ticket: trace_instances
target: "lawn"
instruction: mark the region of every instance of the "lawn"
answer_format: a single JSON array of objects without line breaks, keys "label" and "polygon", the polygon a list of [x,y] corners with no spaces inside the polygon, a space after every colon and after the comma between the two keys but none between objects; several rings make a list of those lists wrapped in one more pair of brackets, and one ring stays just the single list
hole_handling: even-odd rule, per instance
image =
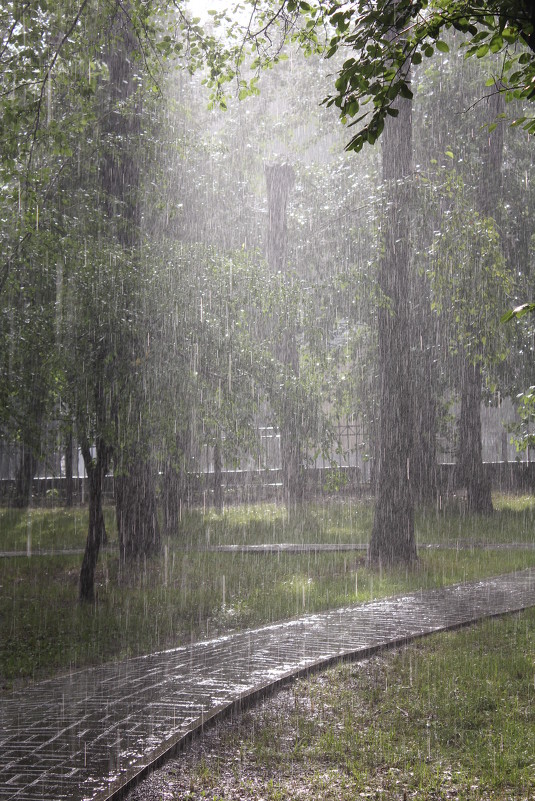
[{"label": "lawn", "polygon": [[[238,629],[417,589],[434,587],[535,566],[535,549],[484,550],[480,543],[521,542],[532,545],[535,513],[533,498],[497,497],[494,518],[468,518],[460,505],[446,510],[434,508],[420,514],[416,523],[419,542],[473,542],[470,549],[422,550],[416,569],[387,572],[369,571],[364,564],[365,552],[253,553],[224,553],[205,550],[212,545],[287,542],[366,543],[371,528],[372,510],[369,501],[335,501],[307,505],[297,519],[289,519],[284,508],[266,504],[230,508],[223,514],[192,512],[184,516],[180,532],[165,541],[161,555],[128,573],[121,571],[114,543],[115,533],[112,509],[107,510],[110,546],[99,558],[96,604],[82,607],[77,602],[78,578],[81,561],[80,554],[20,556],[0,559],[0,676],[4,691],[24,681],[111,659],[145,653]],[[2,510],[0,518],[2,548],[29,551],[26,546],[30,526],[32,549],[83,547],[87,522],[87,510],[34,510],[24,513]]]}]

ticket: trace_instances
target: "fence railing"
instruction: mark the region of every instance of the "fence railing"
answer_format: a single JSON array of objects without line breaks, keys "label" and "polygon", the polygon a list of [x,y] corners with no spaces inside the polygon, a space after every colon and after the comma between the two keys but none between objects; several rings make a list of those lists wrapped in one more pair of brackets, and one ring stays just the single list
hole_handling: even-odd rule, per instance
[{"label": "fence railing", "polygon": [[[223,499],[226,504],[235,503],[254,502],[263,500],[284,501],[282,469],[223,470],[221,477]],[[364,476],[359,467],[342,467],[308,467],[303,469],[303,495],[308,498],[319,496],[345,495],[360,496],[372,494],[374,489],[369,479],[369,472]],[[493,462],[484,464],[494,490],[535,493],[535,462]],[[197,473],[188,473],[183,489],[182,500],[186,506],[212,506],[216,479],[214,472]],[[61,505],[66,497],[67,481],[65,477],[34,478],[32,490],[32,500],[38,505]],[[463,490],[457,483],[455,464],[436,464],[437,492],[444,497]],[[73,479],[73,495],[75,504],[86,503],[88,496],[87,478],[77,477]],[[13,479],[2,479],[0,483],[0,501],[7,506],[14,493],[15,483]],[[106,500],[111,501],[114,495],[113,476],[108,476],[105,481],[104,494]]]}]

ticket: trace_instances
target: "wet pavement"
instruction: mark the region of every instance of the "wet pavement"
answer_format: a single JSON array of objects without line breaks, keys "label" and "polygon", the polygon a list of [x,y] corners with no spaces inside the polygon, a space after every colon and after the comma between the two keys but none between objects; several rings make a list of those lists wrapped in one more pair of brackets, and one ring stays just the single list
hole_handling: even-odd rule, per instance
[{"label": "wet pavement", "polygon": [[235,634],[147,656],[80,671],[31,686],[0,700],[0,799],[22,801],[104,799],[118,798],[123,790],[150,767],[176,751],[186,737],[232,705],[245,702],[277,682],[340,658],[365,656],[386,645],[400,644],[408,639],[473,622],[478,619],[535,606],[535,568],[510,575],[348,607]]},{"label": "wet pavement", "polygon": [[[219,545],[188,549],[195,552],[262,553],[268,554],[287,553],[344,552],[351,552],[355,551],[366,552],[368,547],[368,543],[264,543],[260,544],[241,544]],[[475,542],[471,540],[457,540],[438,543],[418,543],[418,550],[484,550],[488,551],[497,550],[535,550],[535,541],[526,542],[499,543]],[[85,548],[72,548],[70,549],[36,549],[0,551],[0,558],[6,558],[50,556],[80,555],[84,553]],[[116,552],[116,545],[102,548],[101,552]]]},{"label": "wet pavement", "polygon": [[[204,549],[209,552],[248,553],[264,553],[269,554],[286,553],[343,552],[359,551],[366,552],[368,548],[368,543],[271,543],[267,544],[238,544],[209,546]],[[488,551],[497,550],[535,550],[535,542],[495,543],[490,543],[459,540],[460,541],[446,541],[439,543],[418,543],[418,551],[433,550],[484,550]]]}]

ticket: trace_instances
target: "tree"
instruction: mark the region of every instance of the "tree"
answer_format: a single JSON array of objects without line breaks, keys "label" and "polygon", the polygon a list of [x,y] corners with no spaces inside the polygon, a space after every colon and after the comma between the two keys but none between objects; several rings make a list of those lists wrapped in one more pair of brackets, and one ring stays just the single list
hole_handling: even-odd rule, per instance
[{"label": "tree", "polygon": [[[58,328],[59,289],[65,253],[65,224],[68,214],[62,193],[72,163],[74,130],[80,134],[83,127],[80,100],[75,100],[64,70],[59,66],[57,49],[64,46],[67,59],[72,53],[69,37],[80,18],[62,15],[62,10],[55,4],[45,9],[43,4],[5,4],[0,11],[1,48],[0,53],[0,138],[2,153],[0,164],[2,229],[0,235],[1,262],[0,273],[0,303],[2,311],[1,368],[2,421],[4,437],[20,446],[20,460],[15,501],[19,506],[27,504],[37,461],[47,457],[46,433],[49,429],[61,382],[56,336]],[[74,81],[79,89],[86,81]],[[52,63],[58,67],[52,78]]]},{"label": "tree", "polygon": [[[457,444],[457,485],[467,487],[468,508],[477,512],[490,512],[492,508],[488,471],[484,470],[482,462],[480,403],[499,404],[501,397],[518,394],[514,382],[520,366],[512,338],[506,343],[503,328],[496,323],[512,292],[519,292],[530,269],[529,240],[532,232],[529,182],[526,178],[532,159],[532,148],[528,137],[518,129],[504,124],[504,95],[494,92],[484,98],[485,65],[481,60],[459,58],[463,44],[449,35],[447,41],[451,51],[419,69],[417,124],[422,133],[417,137],[417,162],[421,165],[418,183],[426,196],[419,204],[426,209],[419,227],[425,233],[418,245],[419,268],[431,277],[434,317],[437,321],[443,365],[448,365],[448,390],[461,399]],[[448,277],[439,266],[441,259],[449,272]],[[428,259],[432,240],[434,259]],[[519,340],[517,351],[524,349]]]},{"label": "tree", "polygon": [[[134,363],[142,364],[146,357],[145,332],[142,327],[141,288],[144,284],[140,261],[141,185],[140,177],[142,118],[142,89],[144,77],[138,39],[128,4],[123,8],[118,6],[112,19],[104,56],[108,71],[106,120],[103,124],[102,161],[100,173],[106,211],[109,222],[108,235],[114,238],[120,250],[120,256],[130,261],[129,274],[123,281],[128,317],[132,322],[123,345],[124,353],[132,353]],[[114,461],[116,509],[120,557],[126,564],[158,551],[161,542],[156,508],[155,466],[152,462],[145,397],[140,371],[133,369],[117,403],[116,435]]]},{"label": "tree", "polygon": [[412,169],[412,109],[410,99],[399,99],[396,105],[397,119],[388,121],[383,137],[383,179],[385,184],[386,206],[383,240],[383,254],[380,262],[379,285],[382,295],[378,316],[378,346],[380,397],[379,462],[374,522],[368,550],[368,561],[372,564],[413,563],[417,558],[414,534],[414,504],[411,469],[414,437],[413,378],[410,335],[411,328],[409,303],[410,297],[410,176]]},{"label": "tree", "polygon": [[[247,23],[244,27],[236,14],[226,34],[235,44],[227,47],[226,58],[218,52],[219,70],[213,72],[208,81],[217,97],[225,104],[224,88],[227,83],[236,79],[242,95],[256,91],[257,70],[264,66],[271,67],[279,60],[284,41],[290,39],[297,40],[306,53],[321,52],[329,58],[340,52],[352,53],[339,68],[334,92],[324,100],[338,108],[343,121],[359,127],[346,146],[350,150],[359,151],[365,143],[374,144],[383,131],[387,117],[397,115],[396,100],[400,97],[411,99],[410,68],[433,56],[435,51],[448,52],[449,46],[442,36],[448,31],[455,30],[465,35],[466,54],[480,59],[491,53],[501,55],[499,73],[488,80],[493,88],[499,80],[499,90],[509,99],[532,100],[535,96],[533,81],[535,74],[535,13],[531,0],[439,0],[433,3],[425,0],[378,0],[374,4],[364,0],[345,5],[331,0],[326,3],[303,0],[269,0],[263,3],[254,3],[253,12],[246,15]],[[520,114],[514,121],[531,133],[535,133],[535,119]],[[253,68],[252,77],[243,76],[243,65],[248,48]],[[214,17],[220,25],[226,17],[224,12]]]},{"label": "tree", "polygon": [[[280,281],[286,281],[287,223],[287,215],[286,211],[288,195],[295,181],[295,173],[289,164],[270,164],[265,166],[268,205],[267,260],[272,274],[280,274]],[[298,419],[304,410],[291,404],[291,392],[286,393],[288,381],[281,387],[281,392],[288,395],[282,402],[283,413],[279,422],[284,494],[289,510],[301,500],[303,479],[302,474],[302,445],[300,441]],[[287,319],[282,322],[282,340],[279,345],[277,357],[288,368],[289,380],[299,380],[299,355],[296,337],[295,320]]]},{"label": "tree", "polygon": [[[89,179],[84,190],[93,197],[96,212],[93,221],[96,231],[87,218],[83,221],[84,248],[82,252],[70,252],[67,261],[70,270],[64,277],[62,292],[61,362],[63,374],[62,397],[67,426],[71,426],[81,450],[88,479],[89,520],[85,551],[80,574],[80,600],[92,602],[94,596],[94,577],[100,549],[106,538],[103,510],[104,479],[111,468],[117,445],[116,423],[119,400],[125,393],[132,367],[131,356],[125,346],[129,339],[127,325],[131,299],[122,291],[129,279],[130,263],[110,239],[99,236],[101,219],[98,207],[100,188],[97,181],[92,185]],[[78,246],[78,230],[72,240],[73,248]]]},{"label": "tree", "polygon": [[[373,5],[362,0],[348,7],[332,3],[327,7],[326,17],[336,31],[328,44],[327,57],[332,56],[341,48],[350,48],[354,53],[343,65],[336,82],[336,92],[326,100],[339,108],[342,117],[359,128],[346,147],[359,151],[366,142],[373,144],[381,134],[388,116],[396,116],[395,100],[399,97],[412,98],[408,67],[420,64],[423,58],[432,57],[435,51],[448,52],[449,46],[442,35],[452,28],[466,35],[466,55],[481,58],[490,53],[502,55],[498,74],[488,79],[492,90],[504,94],[507,99],[532,100],[535,96],[533,81],[535,74],[535,11],[530,0],[489,0],[482,2],[468,0],[445,0],[432,4],[424,0],[415,3],[411,0],[381,0]],[[514,121],[531,133],[535,133],[535,120],[522,115]],[[523,46],[532,52],[527,52],[515,45]]]},{"label": "tree", "polygon": [[[103,352],[103,342],[110,346],[108,335],[92,336],[98,326],[99,311],[92,307],[93,325],[86,326],[81,339],[55,341],[56,332],[65,328],[56,313],[63,308],[66,320],[73,320],[62,300],[72,304],[72,270],[80,269],[80,281],[89,295],[75,298],[80,309],[87,298],[96,300],[101,286],[87,284],[89,272],[79,251],[91,252],[94,266],[103,267],[102,253],[110,254],[102,203],[102,187],[95,192],[97,169],[95,155],[110,146],[111,128],[117,108],[104,110],[99,103],[103,85],[110,87],[110,65],[106,63],[104,42],[109,40],[111,25],[123,13],[130,21],[141,59],[151,42],[156,51],[159,45],[158,26],[149,24],[150,16],[160,6],[133,1],[126,6],[113,0],[104,3],[82,0],[73,4],[37,2],[4,4],[0,12],[1,45],[0,50],[0,120],[2,200],[2,259],[0,285],[3,319],[13,323],[18,301],[12,290],[18,281],[22,307],[27,306],[28,332],[37,325],[39,334],[24,357],[21,338],[15,350],[12,343],[19,331],[12,326],[2,355],[15,367],[14,352],[24,369],[18,369],[17,392],[26,406],[25,416],[27,433],[15,432],[12,438],[25,440],[26,486],[42,440],[42,433],[63,406],[66,430],[72,430],[72,419],[77,419],[80,442],[92,479],[102,476],[110,462],[111,445],[109,385],[102,381],[113,358],[113,348]],[[12,401],[6,426],[12,432],[16,428],[15,409],[23,410],[6,378],[16,377],[14,370],[2,371],[2,390]],[[96,505],[90,513],[89,540],[101,542],[103,530],[95,534],[104,518]],[[73,377],[74,353],[81,357],[75,366],[79,373],[87,366],[88,372],[66,387],[61,377]],[[84,567],[83,587],[90,586],[89,573]],[[98,556],[98,547],[91,549],[91,562]],[[20,283],[23,268],[28,276]],[[102,248],[91,249],[98,240]],[[101,498],[98,490],[91,497]],[[80,320],[88,322],[84,312]]]},{"label": "tree", "polygon": [[[46,461],[49,417],[55,401],[59,369],[56,345],[56,271],[55,256],[57,249],[48,237],[44,221],[45,230],[40,240],[32,242],[32,246],[12,260],[4,288],[0,329],[0,395],[1,399],[0,424],[3,437],[14,446],[17,459],[16,480],[12,503],[21,509],[30,504],[32,483],[39,461]],[[44,244],[51,244],[49,251]]]},{"label": "tree", "polygon": [[[482,455],[481,426],[481,416],[480,412],[483,382],[481,363],[481,353],[471,355],[465,352],[463,356],[461,388],[461,413],[459,425],[459,450],[458,467],[460,482],[467,488],[467,505],[470,512],[488,514],[493,511],[490,477],[484,470]],[[481,215],[487,219],[492,216],[500,193],[503,155],[503,122],[499,119],[504,107],[502,95],[497,93],[489,110],[490,122],[498,118],[496,126],[488,135],[481,157],[483,168],[478,195],[478,203]],[[501,261],[499,252],[497,258]]]},{"label": "tree", "polygon": [[[285,458],[285,466],[292,462],[295,490],[306,462],[327,450],[317,439],[332,438],[333,428],[327,433],[326,415],[319,413],[319,391],[326,406],[334,394],[336,379],[335,363],[344,348],[333,345],[334,333],[346,324],[339,318],[352,306],[351,291],[333,293],[333,274],[348,276],[347,262],[358,249],[360,259],[365,257],[364,234],[367,216],[363,210],[361,227],[350,213],[357,193],[372,186],[372,176],[361,176],[342,151],[343,132],[333,125],[334,112],[318,106],[311,123],[302,81],[297,87],[294,75],[302,69],[318,93],[323,92],[327,81],[326,66],[320,62],[311,66],[294,47],[292,62],[286,61],[278,72],[264,75],[261,94],[229,109],[223,116],[201,110],[188,114],[188,90],[199,94],[198,75],[190,81],[183,76],[175,96],[181,117],[169,115],[169,132],[176,131],[173,183],[163,202],[170,211],[167,232],[173,236],[211,243],[218,252],[226,251],[235,264],[234,292],[224,299],[229,311],[236,308],[240,280],[248,282],[249,301],[244,297],[248,325],[254,326],[254,365],[245,368],[252,375],[263,405],[263,419],[284,430],[283,439],[295,450]],[[276,177],[295,175],[295,188],[288,200],[288,226],[265,201],[266,162]],[[273,230],[266,249],[271,268],[257,266],[258,286],[236,270],[246,253],[250,262],[261,258],[256,248],[265,240],[266,216],[270,216]],[[198,329],[199,360],[206,364],[214,363],[204,344],[204,334]],[[207,422],[209,387],[202,390],[203,404],[195,401],[196,415],[203,413]],[[230,459],[227,421],[222,444],[226,463]],[[209,298],[214,307],[215,290],[203,289],[205,316]],[[184,158],[183,132],[187,131],[188,157]],[[233,346],[232,365],[241,364]],[[338,190],[343,194],[345,206],[341,210]],[[202,433],[206,438],[211,427],[206,424]],[[327,371],[321,380],[319,364]],[[286,203],[273,204],[282,212]],[[275,199],[280,187],[274,182]],[[233,392],[240,389],[233,379]],[[243,250],[238,260],[235,248]],[[217,417],[223,419],[223,407]]]},{"label": "tree", "polygon": [[493,371],[506,356],[508,349],[504,330],[498,323],[500,313],[513,286],[512,275],[504,259],[500,234],[495,220],[480,213],[478,206],[478,198],[464,186],[462,180],[452,168],[447,184],[449,197],[444,200],[448,210],[435,237],[430,274],[433,291],[433,307],[439,314],[443,326],[447,332],[447,342],[452,356],[457,362],[457,385],[461,398],[461,410],[459,423],[458,480],[467,490],[468,507],[470,511],[486,513],[493,511],[488,480],[483,471],[481,448],[481,421],[480,414],[483,380],[491,383]]}]

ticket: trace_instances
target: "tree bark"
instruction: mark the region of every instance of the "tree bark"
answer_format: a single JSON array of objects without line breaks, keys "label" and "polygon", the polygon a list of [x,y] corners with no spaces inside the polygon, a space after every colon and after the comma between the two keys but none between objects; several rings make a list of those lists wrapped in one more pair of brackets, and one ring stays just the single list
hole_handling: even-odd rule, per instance
[{"label": "tree bark", "polygon": [[437,440],[436,353],[434,345],[436,334],[430,310],[429,289],[425,277],[420,277],[415,283],[413,295],[412,331],[411,336],[415,346],[412,352],[414,384],[412,393],[413,405],[414,435],[412,461],[412,484],[415,502],[421,504],[433,502],[437,495]]},{"label": "tree bark", "polygon": [[182,432],[176,435],[174,453],[168,455],[168,460],[163,472],[163,485],[162,494],[164,529],[167,536],[174,536],[178,533],[180,525],[181,507],[187,496],[187,470],[189,462],[189,454],[190,431],[188,426]]},{"label": "tree bark", "polygon": [[291,165],[284,164],[277,164],[265,165],[265,171],[268,205],[269,220],[266,253],[268,264],[274,273],[284,272],[286,268],[287,238],[287,205],[289,193],[294,183],[294,173]]},{"label": "tree bark", "polygon": [[173,536],[177,534],[179,526],[180,511],[182,491],[182,480],[181,471],[171,464],[167,464],[164,469],[163,474],[162,490],[163,512],[163,523],[166,536]]},{"label": "tree bark", "polygon": [[79,588],[79,598],[81,602],[95,602],[95,574],[100,548],[106,536],[105,523],[102,504],[103,484],[108,465],[109,450],[101,439],[97,440],[95,460],[91,455],[89,442],[83,437],[80,445],[88,478],[89,492],[89,516],[88,533],[80,575]]},{"label": "tree bark", "polygon": [[69,430],[66,438],[65,451],[65,504],[67,508],[72,508],[73,504],[74,491],[73,480],[73,437],[72,430]]},{"label": "tree bark", "polygon": [[[139,88],[134,69],[137,59],[137,41],[128,13],[128,1],[122,6],[118,6],[110,35],[106,57],[109,74],[109,112],[106,122],[109,145],[103,150],[102,183],[105,191],[108,215],[112,222],[117,241],[131,260],[134,279],[139,263],[139,227],[141,221],[139,199],[140,178],[139,149],[141,138],[141,105]],[[131,407],[138,407],[138,413],[131,416],[141,422],[141,427],[134,432],[127,431],[118,460],[115,483],[117,524],[119,537],[120,559],[127,561],[156,552],[160,544],[160,533],[156,511],[156,469],[147,451],[147,436],[143,428],[143,392],[137,375],[132,383],[128,380],[124,396],[128,396]],[[125,333],[124,358],[144,352],[138,332],[133,330]],[[136,298],[135,291],[130,300],[134,317]]]},{"label": "tree bark", "polygon": [[412,112],[410,100],[400,100],[397,105],[399,112],[398,118],[387,118],[383,135],[383,177],[386,189],[387,203],[384,237],[384,251],[379,270],[379,284],[382,294],[378,316],[378,349],[380,392],[380,407],[377,485],[374,522],[368,550],[368,563],[372,565],[412,564],[417,558],[414,530],[414,504],[412,486],[411,458],[413,450],[413,432],[412,369],[410,344],[410,248],[409,239],[410,217],[410,198],[408,180],[412,167]]},{"label": "tree bark", "polygon": [[[461,386],[461,410],[459,424],[459,451],[458,480],[466,488],[468,512],[491,514],[493,510],[490,476],[484,469],[482,453],[481,430],[481,408],[483,379],[480,361],[475,361],[480,354],[463,355]],[[488,112],[489,122],[497,121],[496,128],[488,134],[481,149],[482,169],[479,184],[479,205],[482,215],[486,217],[495,217],[498,197],[501,189],[504,135],[503,120],[496,119],[504,110],[504,95],[496,91],[488,100],[489,107]]]},{"label": "tree bark", "polygon": [[[287,236],[287,216],[286,212],[289,193],[294,181],[294,170],[287,164],[274,164],[265,166],[269,216],[269,221],[266,250],[268,263],[273,273],[284,273],[286,266]],[[289,510],[301,501],[303,496],[302,449],[298,416],[300,413],[289,393],[282,399],[279,425],[284,497]],[[299,359],[294,321],[288,319],[282,327],[283,331],[277,355],[282,364],[288,367],[291,375],[299,377]]]},{"label": "tree bark", "polygon": [[122,247],[128,250],[137,248],[139,243],[140,208],[139,203],[140,170],[138,156],[135,151],[140,145],[141,122],[141,109],[138,88],[133,67],[137,60],[137,42],[127,11],[129,2],[121,6],[117,5],[105,57],[109,75],[108,111],[105,121],[105,131],[107,135],[107,144],[102,153],[101,177],[109,219],[113,222],[115,236]]},{"label": "tree bark", "polygon": [[155,471],[151,461],[140,456],[134,465],[132,454],[126,472],[115,477],[115,489],[116,511],[120,558],[123,563],[135,562],[140,558],[158,553],[160,547],[160,531],[157,514],[155,483]]},{"label": "tree bark", "polygon": [[482,458],[481,416],[482,378],[479,363],[473,364],[464,357],[462,367],[461,408],[459,430],[459,436],[458,483],[466,487],[467,495],[467,509],[469,513],[491,514],[493,509],[490,480],[485,470]]},{"label": "tree bark", "polygon": [[23,443],[20,447],[20,455],[15,480],[15,488],[12,503],[15,508],[26,509],[30,504],[32,493],[32,486],[37,467],[37,460],[33,452],[32,448]]},{"label": "tree bark", "polygon": [[38,466],[38,458],[37,454],[41,454],[42,444],[43,422],[45,415],[45,383],[42,375],[38,374],[37,381],[29,390],[29,402],[25,408],[22,416],[21,435],[21,442],[19,452],[19,460],[15,480],[15,490],[12,502],[15,508],[27,508],[31,502],[33,482]]},{"label": "tree bark", "polygon": [[221,514],[223,510],[222,478],[222,464],[221,449],[219,439],[215,442],[214,451],[214,506],[217,512]]}]

